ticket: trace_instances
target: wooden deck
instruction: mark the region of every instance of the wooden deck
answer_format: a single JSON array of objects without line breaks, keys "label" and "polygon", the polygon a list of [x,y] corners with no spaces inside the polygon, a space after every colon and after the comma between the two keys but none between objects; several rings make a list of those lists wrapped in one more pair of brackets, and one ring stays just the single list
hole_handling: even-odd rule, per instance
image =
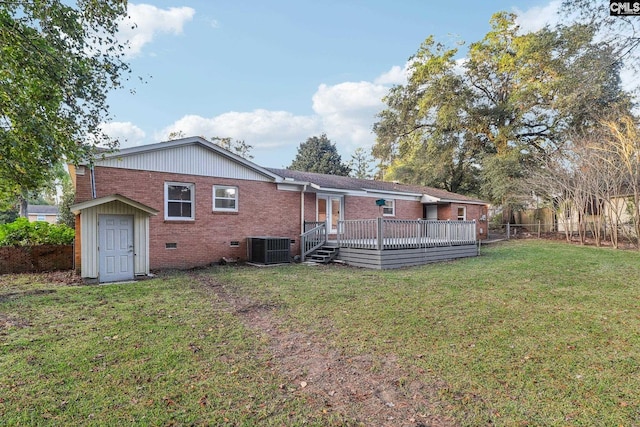
[{"label": "wooden deck", "polygon": [[420,265],[466,257],[478,256],[478,247],[475,243],[469,245],[447,246],[438,246],[426,248],[390,249],[382,250],[372,249],[340,248],[338,258],[349,265],[375,269],[389,269]]},{"label": "wooden deck", "polygon": [[398,220],[380,218],[371,220],[358,220],[340,221],[338,227],[337,244],[340,248],[338,258],[348,264],[354,266],[378,269],[387,269],[411,266],[478,255],[478,247],[476,235],[476,223],[472,221],[438,221],[416,220]]}]

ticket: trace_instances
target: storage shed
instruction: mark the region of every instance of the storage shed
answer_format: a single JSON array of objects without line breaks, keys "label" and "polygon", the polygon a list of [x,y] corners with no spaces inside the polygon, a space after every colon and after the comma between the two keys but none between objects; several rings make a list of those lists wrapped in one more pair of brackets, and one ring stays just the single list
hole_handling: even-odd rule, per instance
[{"label": "storage shed", "polygon": [[75,248],[76,270],[80,270],[82,279],[96,280],[100,283],[131,280],[136,276],[149,275],[149,216],[158,214],[157,210],[118,194],[78,203],[70,208],[76,216],[76,237]]}]

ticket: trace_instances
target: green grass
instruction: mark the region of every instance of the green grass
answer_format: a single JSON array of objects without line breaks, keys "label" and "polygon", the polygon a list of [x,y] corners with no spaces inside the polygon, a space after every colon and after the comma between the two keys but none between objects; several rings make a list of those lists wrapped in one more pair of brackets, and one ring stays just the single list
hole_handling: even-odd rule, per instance
[{"label": "green grass", "polygon": [[[396,355],[410,380],[417,379],[437,388],[443,414],[453,416],[462,425],[640,425],[640,253],[610,250],[538,241],[520,241],[484,248],[481,257],[394,271],[376,271],[339,266],[311,267],[299,265],[271,268],[225,267],[197,272],[225,284],[225,290],[272,307],[288,328],[314,332],[323,342],[348,354]],[[267,343],[244,326],[213,293],[186,273],[173,273],[151,280],[126,285],[70,287],[34,282],[38,276],[7,276],[0,278],[0,419],[7,425],[39,424],[248,425],[338,425],[349,421],[330,418],[294,394],[277,386],[284,381],[270,368]]]},{"label": "green grass", "polygon": [[176,273],[157,279],[124,285],[67,287],[39,282],[39,276],[3,276],[0,282],[0,425],[286,425],[299,424],[306,420],[313,426],[341,422],[306,407],[306,402],[278,386],[283,382],[265,362],[266,344],[253,332],[249,332],[212,293],[184,273]]},{"label": "green grass", "polygon": [[312,328],[329,343],[349,353],[397,354],[407,372],[426,383],[442,384],[439,394],[446,411],[464,425],[640,425],[640,254],[538,241],[526,241],[485,248],[481,257],[402,270],[381,272],[340,267],[319,268],[311,272],[305,267],[260,270],[250,269],[228,270],[217,278],[233,284],[237,292],[283,307],[282,314],[292,328]]}]

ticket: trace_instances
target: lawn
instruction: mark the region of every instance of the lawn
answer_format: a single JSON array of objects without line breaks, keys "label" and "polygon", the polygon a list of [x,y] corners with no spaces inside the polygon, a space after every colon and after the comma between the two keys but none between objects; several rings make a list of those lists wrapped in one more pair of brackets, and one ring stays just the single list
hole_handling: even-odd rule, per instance
[{"label": "lawn", "polygon": [[368,355],[381,359],[394,355],[406,376],[404,380],[433,384],[442,414],[462,425],[640,425],[640,253],[633,251],[619,251],[541,241],[517,241],[484,248],[480,257],[393,271],[374,271],[341,266],[311,267],[300,265],[273,268],[223,267],[186,273],[176,272],[133,284],[102,286],[64,286],[38,282],[38,276],[3,276],[0,281],[0,416],[5,424],[88,424],[303,425],[342,425],[353,421],[309,404],[305,397],[282,387],[283,377],[269,364],[269,341],[247,329],[235,311],[195,277],[205,276],[225,286],[226,292],[272,308],[272,314],[289,330],[314,334],[329,347],[349,356]]}]

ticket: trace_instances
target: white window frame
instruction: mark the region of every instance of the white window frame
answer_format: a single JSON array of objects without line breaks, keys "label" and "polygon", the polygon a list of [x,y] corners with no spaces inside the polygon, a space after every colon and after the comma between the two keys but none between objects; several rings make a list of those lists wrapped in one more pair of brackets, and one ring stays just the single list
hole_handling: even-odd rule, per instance
[{"label": "white window frame", "polygon": [[[238,205],[239,191],[237,186],[221,185],[214,185],[212,191],[212,210],[218,212],[238,212]],[[219,197],[216,196],[216,189],[222,189],[224,190],[231,189],[235,190],[235,198]],[[216,207],[216,200],[234,200],[235,208],[222,208]]]},{"label": "white window frame", "polygon": [[[193,221],[195,218],[195,183],[175,182],[165,182],[164,193],[164,202],[165,220],[172,221]],[[169,202],[187,202],[184,200],[169,200],[169,186],[180,186],[189,187],[190,191],[191,215],[190,217],[181,217],[169,216]]]},{"label": "white window frame", "polygon": [[395,216],[395,200],[393,199],[385,199],[385,204],[382,208],[383,216],[387,216],[391,217]]},{"label": "white window frame", "polygon": [[[458,205],[456,215],[457,213],[457,220],[460,221],[466,221],[466,215],[467,211],[465,206],[459,206]],[[460,209],[464,210],[463,211],[463,215],[461,217],[460,214]]]}]

